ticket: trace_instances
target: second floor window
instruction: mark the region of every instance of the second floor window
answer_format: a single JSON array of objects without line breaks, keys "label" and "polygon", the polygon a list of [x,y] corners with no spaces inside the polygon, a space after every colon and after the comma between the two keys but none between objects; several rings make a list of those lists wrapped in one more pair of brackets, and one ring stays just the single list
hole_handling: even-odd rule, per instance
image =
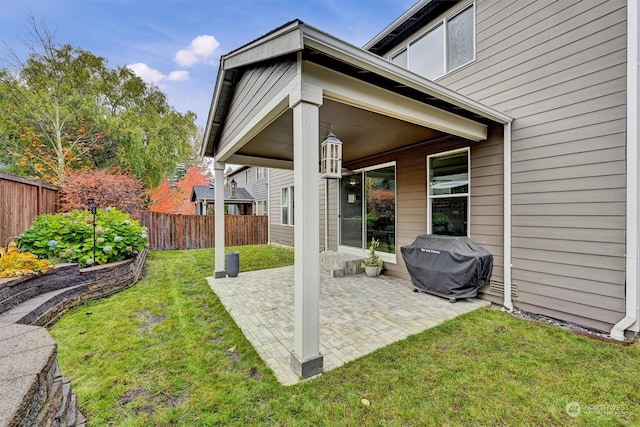
[{"label": "second floor window", "polygon": [[266,168],[264,167],[257,167],[256,170],[256,178],[257,180],[264,179],[266,176]]},{"label": "second floor window", "polygon": [[473,4],[438,23],[427,32],[417,38],[410,41],[407,47],[395,53],[390,57],[391,61],[429,79],[435,79],[473,60],[475,55],[474,38],[474,8]]}]

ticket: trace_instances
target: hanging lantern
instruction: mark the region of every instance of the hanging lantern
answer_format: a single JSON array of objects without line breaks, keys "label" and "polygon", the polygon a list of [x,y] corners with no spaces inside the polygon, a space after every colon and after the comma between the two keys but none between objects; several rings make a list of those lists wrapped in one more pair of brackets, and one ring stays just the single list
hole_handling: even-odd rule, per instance
[{"label": "hanging lantern", "polygon": [[230,183],[230,198],[236,198],[237,196],[237,184],[235,180],[233,178]]},{"label": "hanging lantern", "polygon": [[320,177],[327,179],[341,179],[342,161],[342,141],[335,136],[331,131],[328,136],[321,142],[321,164]]}]

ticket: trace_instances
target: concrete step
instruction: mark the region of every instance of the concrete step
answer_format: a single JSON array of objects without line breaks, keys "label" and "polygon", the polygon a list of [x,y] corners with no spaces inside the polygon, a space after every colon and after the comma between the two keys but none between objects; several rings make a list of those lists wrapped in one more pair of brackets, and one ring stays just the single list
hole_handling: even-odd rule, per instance
[{"label": "concrete step", "polygon": [[363,270],[360,266],[362,261],[365,257],[363,256],[334,251],[326,251],[321,253],[320,254],[320,265],[321,273],[326,274],[332,277],[341,277],[363,273]]}]

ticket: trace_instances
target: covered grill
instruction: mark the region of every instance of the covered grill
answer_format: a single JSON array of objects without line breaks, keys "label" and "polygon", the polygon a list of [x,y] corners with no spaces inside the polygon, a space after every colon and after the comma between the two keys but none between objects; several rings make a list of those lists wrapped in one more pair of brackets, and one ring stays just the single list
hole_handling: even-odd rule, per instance
[{"label": "covered grill", "polygon": [[446,298],[453,302],[461,298],[471,298],[476,297],[478,289],[488,281],[493,263],[493,256],[466,236],[422,235],[417,237],[411,245],[401,247],[401,252],[408,271],[411,277],[415,291],[422,291]]}]

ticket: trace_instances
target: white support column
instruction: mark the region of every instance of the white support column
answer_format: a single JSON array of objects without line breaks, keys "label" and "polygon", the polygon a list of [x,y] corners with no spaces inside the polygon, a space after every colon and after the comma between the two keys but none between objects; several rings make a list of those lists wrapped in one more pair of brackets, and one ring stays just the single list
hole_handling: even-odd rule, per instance
[{"label": "white support column", "polygon": [[226,277],[225,258],[225,220],[224,209],[225,205],[224,188],[224,174],[225,162],[215,162],[214,167],[215,189],[215,267],[214,278],[222,278]]},{"label": "white support column", "polygon": [[319,236],[320,226],[319,203],[319,107],[322,102],[322,89],[314,86],[301,85],[300,92],[291,95],[290,105],[293,110],[294,180],[295,197],[294,206],[295,230],[295,244],[294,347],[291,353],[291,367],[302,379],[322,373],[323,358],[319,350],[320,327],[319,322],[320,275],[319,258]]}]

